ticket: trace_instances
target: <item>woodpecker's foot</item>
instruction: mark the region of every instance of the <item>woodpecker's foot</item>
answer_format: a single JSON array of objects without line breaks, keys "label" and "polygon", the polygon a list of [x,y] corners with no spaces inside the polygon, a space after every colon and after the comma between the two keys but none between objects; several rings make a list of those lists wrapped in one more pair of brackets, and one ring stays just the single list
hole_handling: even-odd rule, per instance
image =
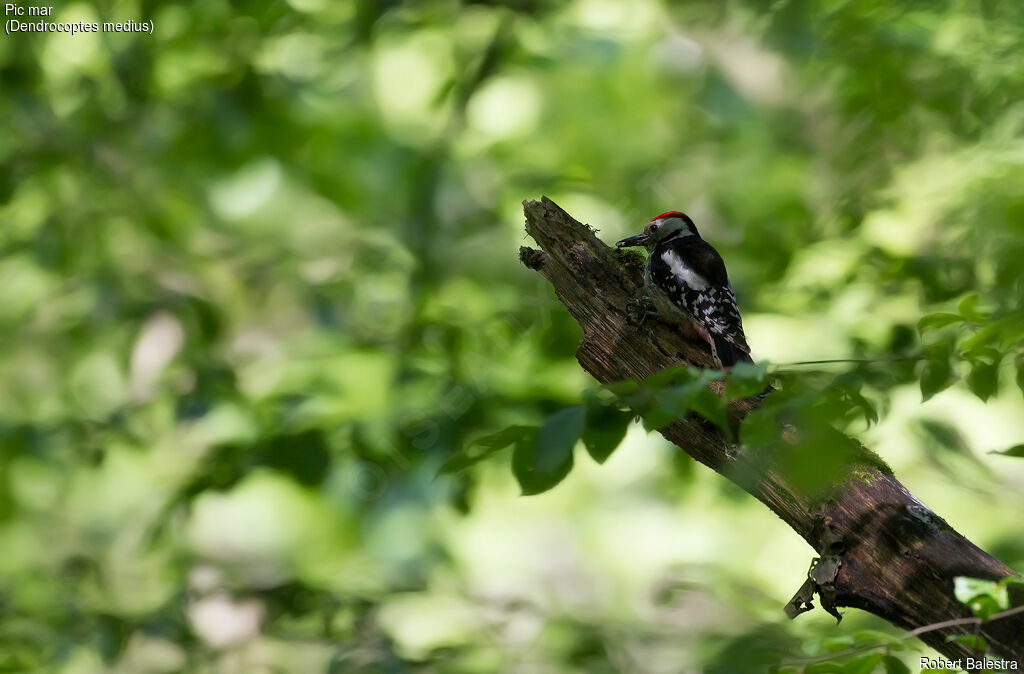
[{"label": "woodpecker's foot", "polygon": [[[649,318],[653,321],[661,321],[661,317],[658,312],[653,310],[646,312],[642,315],[638,324],[638,330],[643,328]],[[653,331],[648,328],[648,332],[653,338]]]},{"label": "woodpecker's foot", "polygon": [[646,297],[642,297],[631,301],[627,304],[626,309],[627,318],[630,323],[636,326],[638,330],[643,328],[648,319],[661,320],[660,314],[656,310],[650,299]]}]

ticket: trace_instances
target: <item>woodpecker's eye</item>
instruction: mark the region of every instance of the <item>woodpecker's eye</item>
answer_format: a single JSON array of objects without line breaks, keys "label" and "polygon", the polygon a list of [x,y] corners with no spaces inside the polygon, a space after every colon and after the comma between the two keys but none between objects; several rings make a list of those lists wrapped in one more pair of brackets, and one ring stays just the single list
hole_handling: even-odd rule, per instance
[{"label": "woodpecker's eye", "polygon": [[652,226],[651,224],[650,230],[652,233],[657,231],[658,230],[658,226],[657,224],[653,224]]}]

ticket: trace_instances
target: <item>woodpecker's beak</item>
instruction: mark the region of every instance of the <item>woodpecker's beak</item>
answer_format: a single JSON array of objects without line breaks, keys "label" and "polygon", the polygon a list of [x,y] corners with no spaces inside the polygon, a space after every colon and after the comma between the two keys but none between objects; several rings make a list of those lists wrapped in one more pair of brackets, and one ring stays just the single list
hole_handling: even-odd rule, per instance
[{"label": "woodpecker's beak", "polygon": [[620,248],[625,247],[646,246],[649,238],[647,234],[642,233],[642,234],[635,235],[616,242],[616,246]]}]

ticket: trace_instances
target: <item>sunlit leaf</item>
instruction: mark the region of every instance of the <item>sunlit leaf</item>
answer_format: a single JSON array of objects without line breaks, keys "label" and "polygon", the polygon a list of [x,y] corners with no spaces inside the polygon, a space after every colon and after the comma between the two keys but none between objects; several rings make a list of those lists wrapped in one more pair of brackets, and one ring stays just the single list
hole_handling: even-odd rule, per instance
[{"label": "sunlit leaf", "polygon": [[990,354],[999,352],[996,347],[1001,339],[1000,325],[994,323],[990,323],[981,326],[972,334],[962,340],[959,347],[966,357],[973,359],[986,357]]},{"label": "sunlit leaf", "polygon": [[884,654],[880,652],[875,652],[855,657],[845,663],[843,670],[844,674],[871,674],[879,663],[883,660]]},{"label": "sunlit leaf", "polygon": [[823,650],[831,652],[840,652],[845,651],[851,648],[856,644],[853,636],[847,634],[839,636],[826,636],[820,640],[820,645]]},{"label": "sunlit leaf", "polygon": [[985,652],[987,649],[987,644],[984,637],[967,634],[962,634],[958,635],[951,635],[946,637],[946,642],[958,643],[965,645],[979,652]]},{"label": "sunlit leaf", "polygon": [[959,322],[963,322],[963,317],[957,314],[940,312],[927,315],[918,321],[918,327],[919,331],[923,332],[928,330],[941,328]]},{"label": "sunlit leaf", "polygon": [[1009,597],[1006,585],[995,581],[959,576],[954,579],[954,593],[958,601],[968,606],[976,617],[985,619],[994,613],[1009,608]]},{"label": "sunlit leaf", "polygon": [[977,293],[971,293],[962,299],[958,306],[958,312],[964,319],[974,321],[983,318],[983,314],[978,310],[979,296]]}]

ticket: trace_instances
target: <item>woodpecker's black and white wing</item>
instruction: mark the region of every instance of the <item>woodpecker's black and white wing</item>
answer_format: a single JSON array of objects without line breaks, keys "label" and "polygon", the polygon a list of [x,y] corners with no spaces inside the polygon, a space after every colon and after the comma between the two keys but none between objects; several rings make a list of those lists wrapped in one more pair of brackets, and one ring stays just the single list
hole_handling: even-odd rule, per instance
[{"label": "woodpecker's black and white wing", "polygon": [[750,361],[749,350],[742,327],[742,321],[722,257],[710,244],[696,237],[684,237],[656,247],[648,262],[648,281],[676,307],[690,316],[697,326],[714,341],[711,345],[717,359],[725,367],[739,360]]}]

